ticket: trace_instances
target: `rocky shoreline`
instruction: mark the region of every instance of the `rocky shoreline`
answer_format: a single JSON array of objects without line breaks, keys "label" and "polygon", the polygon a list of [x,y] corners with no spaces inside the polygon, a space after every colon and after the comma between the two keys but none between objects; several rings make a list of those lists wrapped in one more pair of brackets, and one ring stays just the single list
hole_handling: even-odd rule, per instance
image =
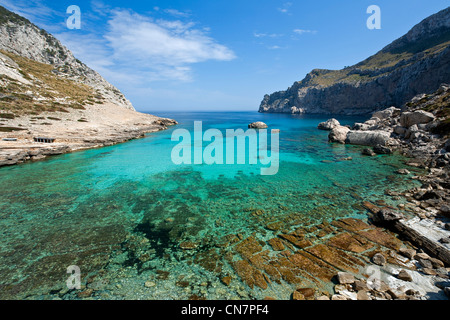
[{"label": "rocky shoreline", "polygon": [[[49,156],[62,154],[82,150],[102,147],[122,143],[130,140],[144,137],[146,133],[150,133],[165,130],[170,126],[178,124],[175,120],[162,118],[130,110],[113,104],[106,103],[101,105],[94,105],[88,110],[82,110],[71,114],[54,112],[41,114],[38,120],[46,122],[39,123],[34,116],[23,116],[8,120],[4,124],[11,128],[22,129],[9,132],[0,132],[0,167],[13,165],[30,161],[36,161],[44,159]],[[55,139],[54,143],[35,142],[36,137],[42,137]],[[79,121],[80,117],[84,121]]]},{"label": "rocky shoreline", "polygon": [[[416,251],[403,250],[400,254],[414,263],[422,275],[432,278],[435,285],[450,298],[449,268],[450,264],[450,191],[449,175],[450,167],[450,140],[448,136],[448,117],[450,86],[444,84],[433,95],[419,95],[401,109],[393,107],[374,113],[371,119],[363,123],[358,123],[351,127],[341,126],[337,120],[332,119],[318,125],[318,129],[330,131],[329,142],[367,146],[361,153],[368,156],[398,152],[406,157],[405,165],[424,169],[427,174],[413,176],[407,168],[398,170],[398,174],[405,174],[422,183],[421,187],[399,193],[386,190],[387,195],[398,198],[402,197],[407,202],[397,208],[380,207],[368,202],[364,204],[371,214],[371,219],[374,224],[393,231],[402,239],[415,247]],[[336,299],[360,298],[355,287],[361,285],[354,281],[350,283],[339,281],[336,291]],[[394,294],[386,286],[386,290],[391,298],[408,299],[417,299],[417,295],[408,295],[406,290],[400,290],[400,295]],[[415,281],[407,271],[401,270],[396,278],[409,282]],[[376,264],[383,265],[387,262],[383,255],[371,260]],[[339,292],[344,284],[351,294],[343,294]],[[421,299],[434,299],[422,295]]]}]

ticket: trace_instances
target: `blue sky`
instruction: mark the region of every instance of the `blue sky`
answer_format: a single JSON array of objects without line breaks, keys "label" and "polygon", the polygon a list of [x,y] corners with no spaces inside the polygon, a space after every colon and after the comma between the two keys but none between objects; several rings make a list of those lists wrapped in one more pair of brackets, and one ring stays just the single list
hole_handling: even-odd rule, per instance
[{"label": "blue sky", "polygon": [[[264,94],[286,89],[315,68],[340,69],[363,60],[404,34],[423,19],[449,6],[448,0],[398,0],[394,1],[380,0],[318,0],[314,1],[244,0],[185,0],[143,1],[61,0],[57,1],[33,0],[0,0],[1,5],[24,16],[60,39],[78,58],[97,71],[122,91],[139,111],[206,110],[257,110]],[[365,24],[370,15],[366,12],[369,5],[378,5],[381,10],[381,30],[369,30]],[[69,16],[65,11],[72,4],[81,8],[81,30],[67,29],[66,21]]]}]

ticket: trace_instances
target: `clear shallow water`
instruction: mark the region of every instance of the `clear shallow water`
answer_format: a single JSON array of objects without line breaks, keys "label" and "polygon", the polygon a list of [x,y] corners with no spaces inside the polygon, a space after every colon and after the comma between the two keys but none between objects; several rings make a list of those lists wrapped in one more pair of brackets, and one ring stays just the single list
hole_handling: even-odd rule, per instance
[{"label": "clear shallow water", "polygon": [[[238,235],[243,238],[253,235],[260,241],[267,241],[277,233],[266,228],[268,222],[294,217],[293,225],[314,225],[323,221],[346,217],[367,218],[360,202],[373,198],[384,199],[384,189],[403,190],[411,187],[411,182],[394,172],[404,165],[401,157],[393,156],[363,157],[360,147],[327,144],[327,132],[317,130],[317,124],[328,117],[306,117],[244,113],[191,113],[157,114],[175,119],[181,124],[163,132],[149,134],[146,138],[115,146],[58,156],[45,161],[0,169],[0,298],[52,298],[77,299],[78,295],[65,289],[66,268],[71,265],[80,265],[83,283],[95,288],[95,297],[106,299],[186,299],[200,296],[208,299],[261,298],[269,295],[288,300],[293,287],[283,283],[264,291],[257,288],[250,289],[236,277],[230,262],[235,261],[234,252],[220,247],[225,236]],[[174,165],[170,157],[172,148],[178,143],[170,141],[173,130],[180,128],[193,129],[193,121],[203,121],[203,129],[246,129],[249,122],[264,121],[272,128],[280,128],[280,167],[276,176],[259,176],[261,165]],[[227,275],[233,276],[233,284],[227,287],[220,280]],[[351,124],[360,119],[338,118],[344,124]],[[182,250],[189,243],[195,244],[195,250]],[[342,160],[352,156],[352,161]]]}]

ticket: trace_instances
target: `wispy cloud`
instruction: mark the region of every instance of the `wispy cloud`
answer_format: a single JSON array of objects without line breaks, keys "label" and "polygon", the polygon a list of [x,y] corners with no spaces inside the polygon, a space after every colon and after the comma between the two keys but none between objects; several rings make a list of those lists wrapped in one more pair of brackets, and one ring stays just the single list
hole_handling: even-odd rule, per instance
[{"label": "wispy cloud", "polygon": [[270,50],[276,50],[283,49],[285,48],[277,45],[273,45],[273,46],[266,47]]},{"label": "wispy cloud", "polygon": [[[59,12],[52,9],[42,0],[1,0],[1,4],[7,8],[27,18],[52,33],[80,59],[102,75],[109,76],[115,79],[134,77],[140,81],[174,80],[183,81],[189,81],[193,79],[193,64],[209,61],[229,61],[236,58],[235,53],[226,46],[221,44],[212,37],[208,28],[189,20],[191,13],[174,9],[165,9],[155,7],[153,13],[146,15],[137,13],[129,9],[113,8],[101,0],[92,0],[90,8],[83,6],[82,11],[83,30],[77,33],[69,31],[65,26],[65,20],[67,16],[65,10]],[[156,14],[165,19],[153,18]],[[62,21],[56,25],[54,21]]]},{"label": "wispy cloud", "polygon": [[290,8],[292,7],[293,3],[291,2],[285,2],[282,6],[282,7],[277,8],[278,11],[285,14],[290,14]]},{"label": "wispy cloud", "polygon": [[184,17],[186,18],[191,16],[192,15],[188,12],[181,11],[174,9],[165,9],[164,12],[173,16],[180,17]]},{"label": "wispy cloud", "polygon": [[269,33],[260,33],[254,32],[254,37],[259,38],[276,38],[284,36],[283,34]]},{"label": "wispy cloud", "polygon": [[299,35],[308,34],[316,34],[317,32],[316,30],[312,30],[298,29],[294,29],[293,32]]},{"label": "wispy cloud", "polygon": [[[157,20],[123,9],[117,9],[112,12],[112,18],[108,21],[109,29],[105,37],[113,51],[113,59],[117,62],[124,64],[137,66],[141,68],[146,68],[154,74],[159,74],[164,78],[187,80],[190,78],[191,65],[209,60],[228,61],[236,57],[233,51],[225,46],[218,43],[202,29],[196,28],[195,23],[176,20],[172,21],[161,19]],[[133,24],[133,28],[128,27]]]}]

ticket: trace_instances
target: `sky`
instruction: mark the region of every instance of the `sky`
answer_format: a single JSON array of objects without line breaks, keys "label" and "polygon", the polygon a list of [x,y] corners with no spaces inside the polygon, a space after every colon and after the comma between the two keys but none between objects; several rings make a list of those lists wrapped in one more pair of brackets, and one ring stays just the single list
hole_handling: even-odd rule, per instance
[{"label": "sky", "polygon": [[[257,111],[264,95],[287,89],[296,81],[300,81],[313,69],[338,69],[355,64],[367,58],[407,32],[415,25],[429,16],[449,6],[449,0],[369,0],[319,0],[311,1],[289,0],[169,0],[159,1],[115,0],[111,1],[95,0],[0,0],[1,5],[25,17],[35,24],[53,34],[79,59],[95,70],[124,93],[138,111],[146,112],[161,111]],[[374,13],[366,11],[371,4],[380,7],[380,29],[369,29],[366,22]],[[69,28],[67,22],[74,13],[66,10],[74,4],[80,8],[80,29]]]}]

